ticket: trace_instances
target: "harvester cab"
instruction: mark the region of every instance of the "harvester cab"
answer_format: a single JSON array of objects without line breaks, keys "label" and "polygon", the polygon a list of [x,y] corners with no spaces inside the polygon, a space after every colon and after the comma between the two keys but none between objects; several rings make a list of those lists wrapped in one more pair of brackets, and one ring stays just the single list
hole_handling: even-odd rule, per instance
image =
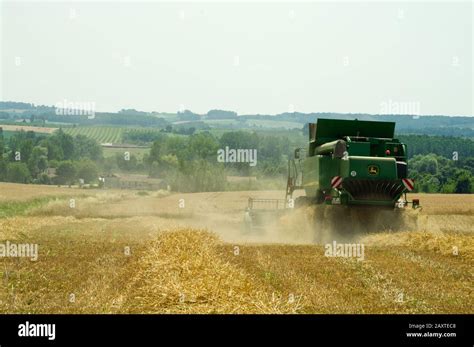
[{"label": "harvester cab", "polygon": [[395,122],[382,122],[351,120],[318,119],[317,123],[309,123],[309,146],[306,155],[301,155],[302,149],[296,149],[294,159],[289,160],[286,200],[292,200],[294,191],[298,189],[304,189],[307,196],[301,197],[296,200],[297,205],[302,204],[361,205],[371,205],[393,207],[403,207],[411,203],[414,208],[419,207],[419,201],[407,202],[406,193],[414,189],[414,181],[408,177],[406,145],[394,138]]}]

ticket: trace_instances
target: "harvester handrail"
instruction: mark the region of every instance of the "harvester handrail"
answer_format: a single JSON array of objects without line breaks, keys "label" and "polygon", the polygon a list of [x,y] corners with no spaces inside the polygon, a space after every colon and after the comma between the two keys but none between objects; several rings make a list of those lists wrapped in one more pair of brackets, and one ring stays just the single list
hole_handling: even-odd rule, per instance
[{"label": "harvester handrail", "polygon": [[282,209],[286,208],[286,203],[287,203],[285,199],[280,199],[258,198],[253,198],[249,197],[248,201],[248,205],[249,209]]}]

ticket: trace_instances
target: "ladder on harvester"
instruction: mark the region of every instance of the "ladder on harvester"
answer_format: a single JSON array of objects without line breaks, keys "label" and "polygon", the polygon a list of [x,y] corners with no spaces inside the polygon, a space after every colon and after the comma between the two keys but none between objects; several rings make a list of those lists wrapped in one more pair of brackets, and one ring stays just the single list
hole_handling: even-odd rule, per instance
[{"label": "ladder on harvester", "polygon": [[288,159],[288,166],[287,173],[288,171],[287,182],[286,193],[285,197],[285,201],[289,202],[288,201],[293,198],[293,194],[294,190],[298,189],[302,189],[302,175],[303,171],[301,165],[302,167],[302,153],[305,149],[299,148],[295,150],[294,159]]}]

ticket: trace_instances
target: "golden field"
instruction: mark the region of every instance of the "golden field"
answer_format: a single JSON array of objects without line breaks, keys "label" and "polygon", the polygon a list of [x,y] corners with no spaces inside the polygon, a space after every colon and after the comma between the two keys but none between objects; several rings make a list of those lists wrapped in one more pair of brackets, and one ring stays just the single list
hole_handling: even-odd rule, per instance
[{"label": "golden field", "polygon": [[[282,218],[265,230],[253,233],[245,232],[242,227],[243,211],[249,196],[257,197],[282,198],[282,192],[228,192],[185,194],[169,194],[165,192],[103,191],[0,183],[0,209],[9,201],[29,201],[43,196],[55,197],[24,210],[21,214],[0,218],[0,242],[35,243],[39,248],[38,259],[0,257],[0,313],[474,313],[474,197],[470,195],[438,195],[416,194],[424,208],[420,211],[406,211],[410,221],[405,230],[394,231],[385,226],[374,233],[356,233],[349,241],[365,245],[364,259],[325,256],[325,244],[315,244],[305,219],[312,213],[302,210]],[[73,208],[70,204],[70,198],[76,200]]]},{"label": "golden field", "polygon": [[8,131],[12,131],[16,132],[17,131],[32,131],[38,133],[52,134],[54,132],[58,130],[58,128],[44,127],[35,126],[21,125],[10,125],[0,124],[0,126],[3,130]]}]

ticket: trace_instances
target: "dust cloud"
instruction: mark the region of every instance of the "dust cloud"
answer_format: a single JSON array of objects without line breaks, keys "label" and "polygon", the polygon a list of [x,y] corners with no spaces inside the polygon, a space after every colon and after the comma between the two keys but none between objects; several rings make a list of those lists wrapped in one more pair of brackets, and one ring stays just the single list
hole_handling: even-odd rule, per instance
[{"label": "dust cloud", "polygon": [[301,244],[325,244],[333,241],[342,242],[356,241],[369,234],[378,232],[415,231],[423,229],[430,230],[451,230],[462,231],[470,229],[472,225],[472,216],[468,213],[458,215],[430,214],[409,208],[397,209],[375,207],[314,205],[291,209],[258,211],[259,223],[253,223],[251,228],[244,221],[245,208],[249,197],[282,198],[282,191],[244,191],[239,192],[177,193],[172,194],[161,192],[148,194],[131,192],[105,192],[92,196],[76,198],[75,208],[70,208],[68,199],[53,200],[45,205],[28,211],[28,215],[71,216],[77,218],[138,219],[143,223],[150,226],[146,231],[161,231],[173,228],[185,227],[208,230],[217,234],[226,243],[256,243]]},{"label": "dust cloud", "polygon": [[259,218],[259,225],[255,225],[251,228],[246,228],[242,218],[243,227],[237,228],[228,226],[224,228],[218,225],[214,226],[213,230],[219,234],[225,241],[261,243],[306,244],[323,244],[334,241],[343,242],[356,241],[371,233],[385,231],[404,231],[417,230],[418,211],[409,210],[391,209],[373,207],[365,207],[317,205],[275,212],[264,212],[264,216]]}]

